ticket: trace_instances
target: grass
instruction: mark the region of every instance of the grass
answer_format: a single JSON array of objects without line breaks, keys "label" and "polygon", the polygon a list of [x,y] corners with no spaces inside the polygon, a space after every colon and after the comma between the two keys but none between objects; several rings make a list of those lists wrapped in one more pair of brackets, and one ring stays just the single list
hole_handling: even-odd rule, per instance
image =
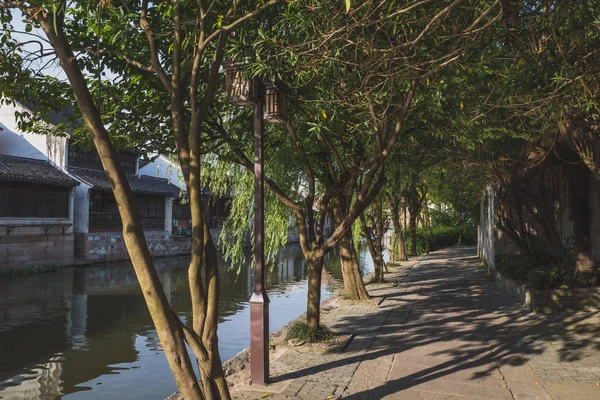
[{"label": "grass", "polygon": [[306,322],[303,321],[294,323],[288,330],[286,336],[286,341],[294,339],[311,343],[323,342],[324,341],[331,340],[335,335],[330,329],[324,326],[320,326],[316,329],[311,328]]},{"label": "grass", "polygon": [[54,264],[43,264],[39,265],[25,268],[9,268],[0,272],[0,277],[15,277],[25,275],[29,275],[46,273],[58,271],[59,267]]}]

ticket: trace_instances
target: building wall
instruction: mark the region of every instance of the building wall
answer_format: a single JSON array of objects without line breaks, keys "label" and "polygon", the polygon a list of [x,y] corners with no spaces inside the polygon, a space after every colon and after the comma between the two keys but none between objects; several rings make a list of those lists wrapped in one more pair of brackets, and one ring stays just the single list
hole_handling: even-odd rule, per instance
[{"label": "building wall", "polygon": [[0,154],[29,158],[48,160],[63,170],[66,165],[66,144],[67,138],[26,133],[19,130],[15,118],[15,111],[22,112],[27,111],[19,105],[14,106],[10,105],[1,105],[0,110]]},{"label": "building wall", "polygon": [[73,231],[76,233],[85,233],[89,232],[89,201],[90,189],[91,187],[83,183],[82,183],[77,187],[75,189],[73,207],[73,220],[74,218]]},{"label": "building wall", "polygon": [[74,249],[73,222],[75,197],[73,188],[71,192],[68,218],[0,218],[0,274],[11,269],[32,268],[46,265],[57,266],[63,266],[72,265],[74,261]]},{"label": "building wall", "polygon": [[[495,257],[499,255],[518,254],[519,250],[515,244],[499,230],[495,228],[495,218],[494,214],[496,205],[494,193],[489,187],[486,191],[487,201],[481,201],[481,216],[478,228],[478,253],[480,257],[491,269],[495,269]],[[590,210],[590,231],[592,258],[596,263],[600,263],[600,181],[590,174],[589,206]],[[574,224],[569,213],[569,196],[565,193],[561,198],[560,207],[557,211],[557,228],[565,247],[569,248],[573,247]],[[566,192],[567,185],[562,192]]]},{"label": "building wall", "polygon": [[173,200],[170,196],[166,196],[165,199],[165,215],[164,228],[166,232],[170,233],[172,232],[173,224],[172,214],[173,212]]},{"label": "building wall", "polygon": [[72,196],[70,207],[70,216],[73,226],[70,231],[83,232],[87,232],[87,202],[83,203],[79,201],[82,195],[89,187],[81,182],[66,171],[67,149],[67,138],[34,134],[22,132],[18,127],[15,118],[15,112],[23,112],[27,110],[17,104],[16,106],[8,105],[4,105],[0,106],[0,154],[42,160],[46,160],[63,170],[63,172],[82,184],[75,188],[74,198]]},{"label": "building wall", "polygon": [[13,269],[32,268],[46,265],[59,266],[63,266],[72,265],[74,261],[74,237],[72,233],[63,233],[61,227],[53,227],[46,232],[46,227],[22,226],[14,227],[9,233],[4,219],[0,226],[0,274],[8,270]]},{"label": "building wall", "polygon": [[142,175],[167,179],[174,185],[183,188],[184,186],[184,181],[182,176],[181,169],[167,158],[161,155],[159,156],[153,161],[139,168],[139,175]]}]

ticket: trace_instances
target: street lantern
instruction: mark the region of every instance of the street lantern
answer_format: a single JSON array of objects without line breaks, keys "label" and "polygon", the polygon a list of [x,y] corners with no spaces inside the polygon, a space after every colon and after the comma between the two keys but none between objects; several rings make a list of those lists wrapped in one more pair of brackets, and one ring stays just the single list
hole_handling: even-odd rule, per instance
[{"label": "street lantern", "polygon": [[265,86],[265,97],[264,116],[264,120],[269,123],[281,123],[286,121],[287,115],[286,111],[287,105],[287,99],[281,87],[274,84],[267,83]]},{"label": "street lantern", "polygon": [[249,106],[254,104],[256,97],[254,81],[248,78],[245,73],[246,64],[229,61],[224,64],[226,75],[226,96],[229,103],[240,106]]}]

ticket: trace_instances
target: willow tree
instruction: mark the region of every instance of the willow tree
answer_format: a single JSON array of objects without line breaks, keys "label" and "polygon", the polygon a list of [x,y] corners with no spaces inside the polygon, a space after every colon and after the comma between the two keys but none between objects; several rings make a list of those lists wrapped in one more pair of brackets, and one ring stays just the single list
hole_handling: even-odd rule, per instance
[{"label": "willow tree", "polygon": [[[33,39],[42,45],[41,58],[56,58],[67,77],[72,94],[111,184],[123,225],[123,236],[144,297],[179,390],[186,399],[217,398],[226,399],[230,397],[222,369],[217,337],[219,282],[216,248],[210,234],[201,199],[200,165],[203,124],[211,108],[220,83],[219,71],[224,55],[226,42],[232,30],[278,1],[261,2],[258,7],[243,1],[151,2],[144,0],[132,2],[101,1],[97,7],[90,7],[89,2],[59,0],[37,1],[4,1],[0,2],[3,24],[9,28],[3,35],[2,43],[14,54],[22,50],[21,46],[10,38],[10,16],[6,10],[21,12],[28,34],[32,27],[41,28],[44,37]],[[148,249],[134,197],[118,158],[107,127],[119,137],[124,138],[133,125],[149,131],[155,130],[146,139],[161,135],[163,129],[171,133],[168,142],[176,149],[190,200],[192,227],[192,251],[188,274],[192,301],[192,326],[187,326],[177,317],[167,301]],[[202,383],[202,389],[195,375],[186,347],[186,342],[197,357]],[[154,125],[149,116],[158,114],[159,124]],[[161,115],[156,105],[144,108],[154,102],[164,109]],[[110,76],[102,82],[103,73]]]}]

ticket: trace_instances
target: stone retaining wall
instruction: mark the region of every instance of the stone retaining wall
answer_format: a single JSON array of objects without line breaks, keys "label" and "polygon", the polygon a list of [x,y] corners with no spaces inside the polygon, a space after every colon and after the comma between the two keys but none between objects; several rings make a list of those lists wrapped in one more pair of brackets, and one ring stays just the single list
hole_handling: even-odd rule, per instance
[{"label": "stone retaining wall", "polygon": [[[130,259],[121,233],[88,233],[86,234],[77,234],[76,244],[77,243],[76,252],[78,259],[88,261],[97,262],[120,261]],[[145,235],[150,253],[153,257],[170,256],[177,255],[190,254],[191,250],[191,238],[187,236],[185,237],[176,237],[167,232],[147,232]]]},{"label": "stone retaining wall", "polygon": [[[77,261],[98,262],[107,262],[128,260],[129,258],[121,233],[114,232],[115,233],[76,233],[74,238],[75,246],[75,257]],[[145,232],[146,239],[150,253],[153,257],[157,257],[181,255],[187,255],[191,254],[191,236],[174,236],[167,232]],[[217,244],[221,228],[210,229],[211,235]]]},{"label": "stone retaining wall", "polygon": [[600,287],[593,287],[589,288],[583,288],[562,290],[562,289],[555,290],[533,291],[533,310],[544,312],[550,312],[557,309],[570,310],[574,310],[590,308],[600,309]]},{"label": "stone retaining wall", "polygon": [[542,312],[546,313],[561,310],[577,310],[589,308],[600,309],[600,287],[580,288],[572,289],[538,290],[531,289],[524,284],[513,280],[505,276],[500,272],[486,266],[486,268],[496,283],[510,294],[516,299],[523,304],[523,306],[531,311]]},{"label": "stone retaining wall", "polygon": [[61,266],[72,265],[74,261],[74,236],[70,233],[63,234],[62,229],[50,229],[47,234],[44,228],[27,228],[33,232],[26,233],[22,231],[26,230],[20,227],[20,232],[17,234],[0,235],[0,274],[11,269],[18,269],[45,266]]}]

